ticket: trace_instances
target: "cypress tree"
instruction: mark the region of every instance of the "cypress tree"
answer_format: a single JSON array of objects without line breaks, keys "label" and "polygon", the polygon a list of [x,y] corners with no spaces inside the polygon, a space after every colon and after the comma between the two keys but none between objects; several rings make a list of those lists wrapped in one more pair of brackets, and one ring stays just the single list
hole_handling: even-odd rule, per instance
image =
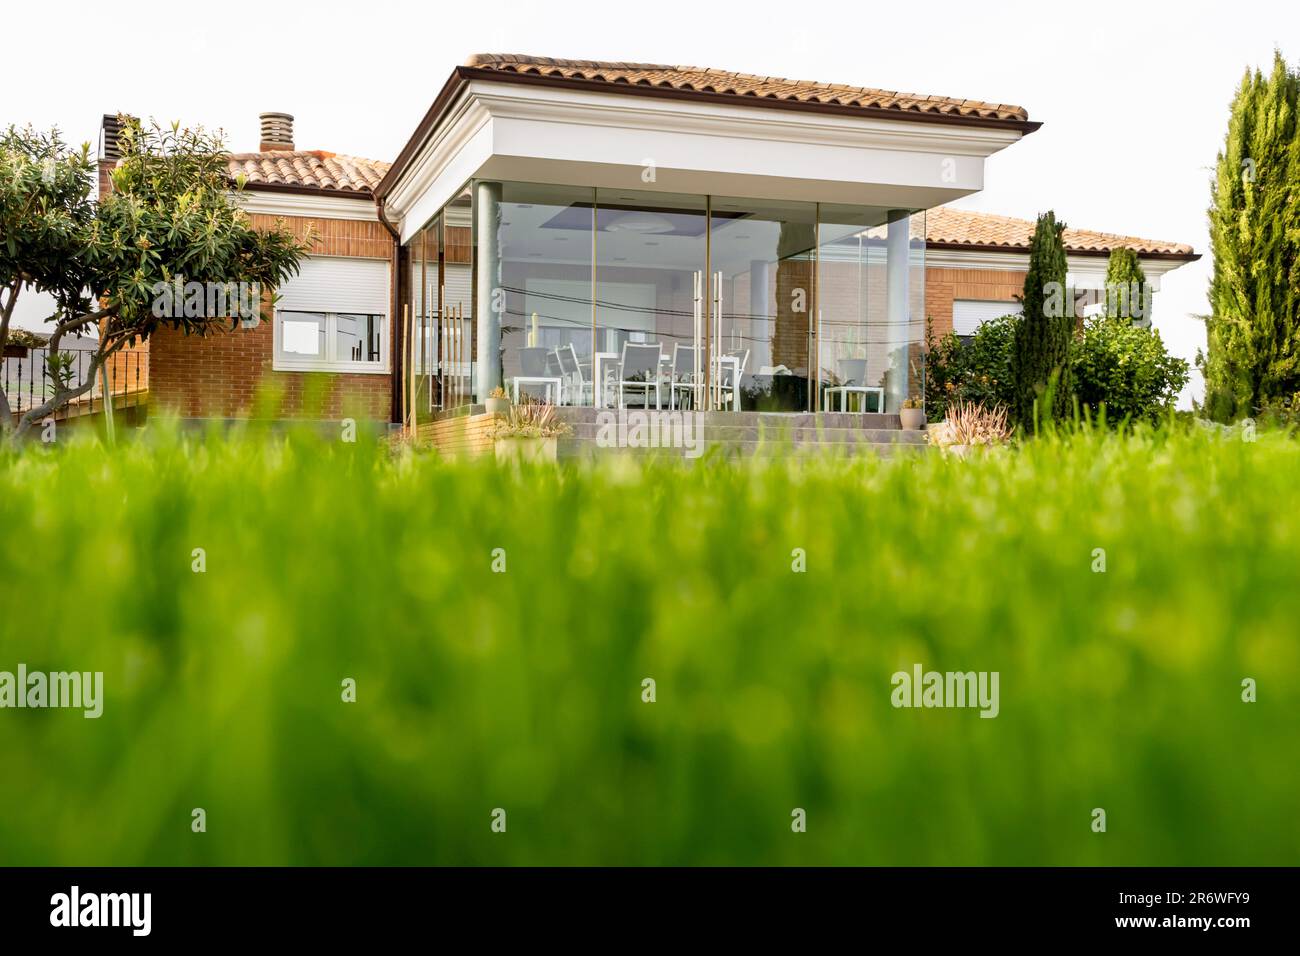
[{"label": "cypress tree", "polygon": [[1224,149],[1219,152],[1209,211],[1210,242],[1214,259],[1205,355],[1197,357],[1207,383],[1204,411],[1220,422],[1251,415],[1270,403],[1294,397],[1300,390],[1300,141],[1297,113],[1300,108],[1300,75],[1288,69],[1280,53],[1276,53],[1270,75],[1247,71],[1232,102]]},{"label": "cypress tree", "polygon": [[1053,211],[1039,215],[1031,242],[1029,266],[1025,281],[1023,300],[1024,315],[1016,327],[1011,367],[1017,401],[1016,415],[1022,427],[1034,428],[1036,402],[1038,422],[1066,414],[1072,405],[1069,360],[1075,325],[1073,294],[1066,288],[1067,262],[1063,239],[1065,224],[1057,221]]},{"label": "cypress tree", "polygon": [[1107,314],[1108,318],[1142,322],[1149,326],[1151,317],[1148,302],[1147,281],[1136,251],[1126,247],[1119,247],[1111,250],[1108,261],[1106,278]]}]

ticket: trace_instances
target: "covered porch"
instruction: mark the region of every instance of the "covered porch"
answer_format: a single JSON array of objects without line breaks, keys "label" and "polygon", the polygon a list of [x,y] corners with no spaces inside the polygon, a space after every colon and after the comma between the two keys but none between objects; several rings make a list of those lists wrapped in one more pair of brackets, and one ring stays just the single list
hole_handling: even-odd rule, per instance
[{"label": "covered porch", "polygon": [[608,63],[597,81],[591,71],[519,70],[514,58],[475,58],[457,73],[378,191],[383,212],[403,241],[400,285],[406,416],[424,419],[480,403],[499,388],[516,401],[528,396],[564,407],[743,413],[841,413],[892,415],[924,392],[925,209],[981,188],[984,158],[1033,128],[1019,118],[899,111],[801,101],[782,109],[755,108],[772,102],[704,91],[698,96],[612,82],[615,68],[687,70]]}]

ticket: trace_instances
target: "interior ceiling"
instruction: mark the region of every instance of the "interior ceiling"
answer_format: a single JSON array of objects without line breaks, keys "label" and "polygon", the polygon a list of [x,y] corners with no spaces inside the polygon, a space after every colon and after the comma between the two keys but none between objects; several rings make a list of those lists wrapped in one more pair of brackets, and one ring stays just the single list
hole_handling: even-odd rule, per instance
[{"label": "interior ceiling", "polygon": [[[703,210],[661,205],[601,204],[597,212],[597,264],[690,271],[704,268],[707,219]],[[591,261],[592,208],[590,203],[568,204],[501,202],[501,253],[508,262],[532,261],[584,265]],[[799,223],[782,235],[782,222],[746,211],[739,202],[729,209],[715,203],[710,250],[713,267],[730,275],[748,271],[753,261],[776,262],[778,245],[795,237],[798,250],[793,256],[811,254],[814,234],[812,222]],[[852,225],[820,224],[820,240],[823,248],[833,244],[858,246],[860,238],[871,244],[881,244],[883,236],[866,237],[867,229],[886,220],[886,210],[854,210],[861,221]]]}]

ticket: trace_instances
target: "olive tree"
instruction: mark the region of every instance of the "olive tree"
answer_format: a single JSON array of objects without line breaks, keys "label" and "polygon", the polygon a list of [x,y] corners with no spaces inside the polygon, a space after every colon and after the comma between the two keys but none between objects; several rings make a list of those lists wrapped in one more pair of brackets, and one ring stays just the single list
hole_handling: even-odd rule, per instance
[{"label": "olive tree", "polygon": [[[178,126],[142,125],[131,117],[122,117],[121,160],[112,172],[112,190],[97,200],[93,197],[96,167],[88,145],[70,149],[58,134],[11,127],[0,135],[0,351],[8,341],[16,301],[28,289],[50,294],[56,305],[50,323],[47,401],[16,416],[0,387],[0,429],[17,436],[92,389],[96,374],[115,353],[165,327],[200,336],[233,328],[246,314],[223,297],[190,290],[273,289],[296,272],[311,239],[298,240],[285,229],[257,230],[232,197],[244,186],[229,179],[225,148],[220,135]],[[95,334],[98,342],[83,380],[74,382],[69,358],[58,350],[64,335]],[[254,316],[263,308],[260,294],[253,308]],[[173,292],[188,296],[177,303]]]}]

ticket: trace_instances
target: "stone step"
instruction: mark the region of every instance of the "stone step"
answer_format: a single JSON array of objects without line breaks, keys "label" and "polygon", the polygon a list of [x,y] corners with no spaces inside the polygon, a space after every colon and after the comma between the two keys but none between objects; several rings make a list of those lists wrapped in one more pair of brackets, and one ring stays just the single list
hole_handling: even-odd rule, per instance
[{"label": "stone step", "polygon": [[[803,444],[812,443],[837,444],[902,444],[921,445],[927,443],[926,432],[897,429],[883,429],[752,426],[737,425],[713,426],[705,425],[700,436],[705,443],[744,441]],[[571,424],[572,438],[596,442],[610,430],[606,427],[592,423],[580,422]],[[648,440],[651,432],[642,432],[642,440]]]},{"label": "stone step", "polygon": [[[731,425],[754,426],[760,425],[794,427],[806,427],[820,424],[825,427],[864,429],[897,429],[901,427],[899,416],[895,414],[824,412],[819,413],[801,412],[796,413],[711,411],[701,413],[705,425]],[[618,410],[560,406],[555,409],[556,417],[568,422],[598,422],[602,413],[617,415]],[[637,414],[643,409],[626,409],[624,414]],[[680,411],[674,414],[691,414]],[[669,414],[665,408],[661,414]]]},{"label": "stone step", "polygon": [[[776,458],[859,457],[869,455],[880,457],[891,457],[902,454],[920,454],[926,446],[881,444],[877,443],[777,445],[767,442],[739,441],[707,446],[695,459],[710,458],[720,456],[730,458]],[[629,457],[639,459],[661,458],[671,460],[694,460],[681,448],[644,449],[640,448],[606,448],[587,441],[564,438],[557,443],[557,458],[564,460],[589,460],[612,456]]]}]

